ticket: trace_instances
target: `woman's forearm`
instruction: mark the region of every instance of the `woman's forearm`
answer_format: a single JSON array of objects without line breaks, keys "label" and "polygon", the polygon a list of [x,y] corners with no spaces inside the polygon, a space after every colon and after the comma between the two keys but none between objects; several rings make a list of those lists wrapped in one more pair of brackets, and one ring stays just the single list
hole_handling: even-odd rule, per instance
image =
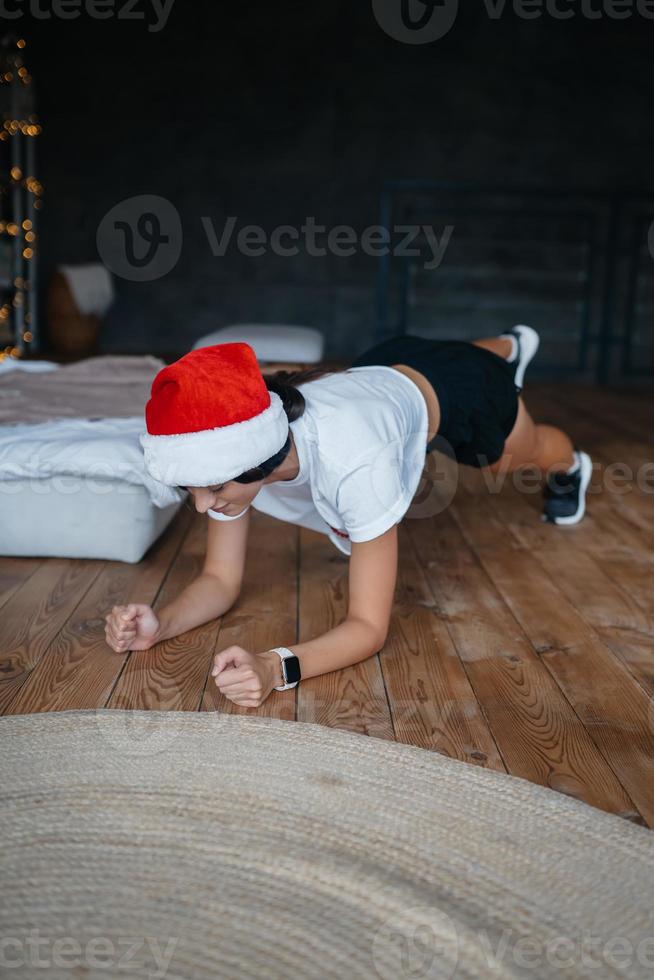
[{"label": "woman's forearm", "polygon": [[302,643],[295,643],[288,647],[299,659],[302,678],[305,679],[335,670],[341,669],[366,659],[382,649],[386,637],[381,638],[371,624],[354,618],[348,618],[336,627],[316,638]]},{"label": "woman's forearm", "polygon": [[228,610],[236,600],[237,596],[230,591],[219,578],[208,573],[202,573],[171,602],[156,613],[160,623],[160,629],[157,635],[157,642],[171,638],[218,617]]}]

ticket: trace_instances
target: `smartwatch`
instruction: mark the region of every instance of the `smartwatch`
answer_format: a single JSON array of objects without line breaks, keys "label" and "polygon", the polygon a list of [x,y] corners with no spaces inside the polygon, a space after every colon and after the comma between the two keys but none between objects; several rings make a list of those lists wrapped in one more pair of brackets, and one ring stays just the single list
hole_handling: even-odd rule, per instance
[{"label": "smartwatch", "polygon": [[272,648],[271,652],[276,652],[279,656],[281,660],[281,667],[284,680],[284,685],[275,687],[274,689],[280,691],[286,690],[295,687],[301,678],[301,674],[299,658],[287,648],[283,647]]}]

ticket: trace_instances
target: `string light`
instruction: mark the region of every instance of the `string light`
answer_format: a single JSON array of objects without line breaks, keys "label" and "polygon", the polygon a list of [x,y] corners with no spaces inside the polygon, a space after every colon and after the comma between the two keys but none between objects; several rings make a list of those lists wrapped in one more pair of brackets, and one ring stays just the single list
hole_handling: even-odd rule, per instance
[{"label": "string light", "polygon": [[[33,173],[29,148],[26,156],[21,139],[17,155],[8,169],[11,182],[11,194],[8,200],[16,200],[14,195],[19,194],[20,204],[15,212],[17,220],[11,220],[11,214],[0,221],[0,239],[5,235],[13,240],[11,246],[8,241],[5,246],[11,249],[18,265],[13,278],[13,296],[0,305],[0,322],[4,330],[13,328],[14,342],[0,351],[0,359],[22,357],[23,345],[30,344],[35,340],[31,309],[32,297],[26,275],[27,263],[33,260],[36,253],[37,234],[32,217],[43,208],[43,186]],[[11,86],[11,109],[4,117],[0,116],[0,142],[6,143],[18,136],[30,140],[39,136],[42,130],[38,117],[28,105],[21,109],[29,95],[26,90],[34,82],[22,55],[27,43],[23,37],[3,44],[4,58],[0,72],[0,87]]]},{"label": "string light", "polygon": [[[2,138],[7,138],[8,135],[16,135],[19,131],[24,135],[32,137],[40,135],[42,131],[41,125],[28,120],[18,119],[4,120],[3,128],[6,132]],[[2,77],[0,75],[0,82]]]}]

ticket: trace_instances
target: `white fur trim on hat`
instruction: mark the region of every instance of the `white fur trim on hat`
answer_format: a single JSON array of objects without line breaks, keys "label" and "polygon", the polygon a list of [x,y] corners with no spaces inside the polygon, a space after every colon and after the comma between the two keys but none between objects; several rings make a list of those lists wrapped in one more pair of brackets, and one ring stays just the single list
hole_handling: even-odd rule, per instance
[{"label": "white fur trim on hat", "polygon": [[281,399],[276,392],[270,391],[270,404],[266,409],[250,419],[211,429],[173,435],[152,435],[145,433],[139,437],[144,453],[146,469],[155,480],[170,486],[194,486],[203,487],[227,482],[275,455],[285,445],[290,426]]}]

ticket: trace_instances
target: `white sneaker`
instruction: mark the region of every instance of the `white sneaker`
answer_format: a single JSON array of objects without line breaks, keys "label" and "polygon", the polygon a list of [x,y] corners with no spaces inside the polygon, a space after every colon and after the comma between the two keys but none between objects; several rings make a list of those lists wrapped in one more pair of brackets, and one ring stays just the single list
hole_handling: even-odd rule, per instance
[{"label": "white sneaker", "polygon": [[515,339],[517,346],[517,357],[511,357],[509,362],[512,363],[517,360],[517,365],[515,375],[515,384],[519,391],[522,390],[525,372],[528,365],[535,355],[539,347],[540,341],[539,335],[536,330],[526,325],[517,325],[499,336]]}]

